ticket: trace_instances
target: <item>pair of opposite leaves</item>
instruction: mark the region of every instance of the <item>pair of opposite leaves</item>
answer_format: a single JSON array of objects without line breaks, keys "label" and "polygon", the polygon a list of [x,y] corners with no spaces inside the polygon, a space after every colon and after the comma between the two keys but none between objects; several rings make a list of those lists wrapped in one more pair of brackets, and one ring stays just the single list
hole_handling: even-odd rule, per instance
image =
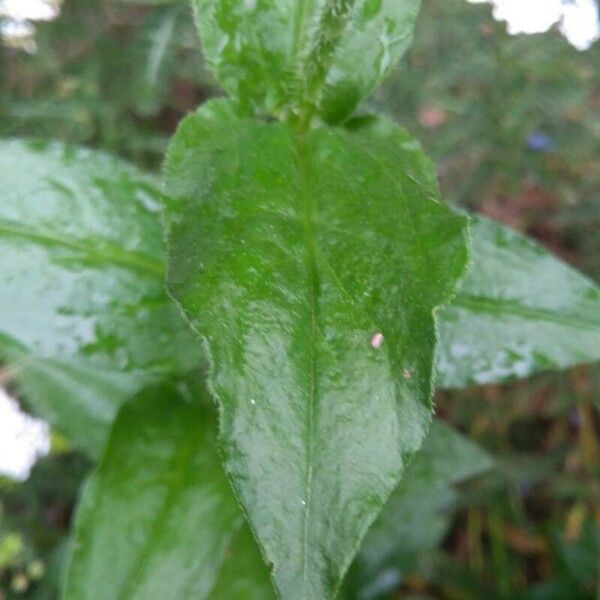
[{"label": "pair of opposite leaves", "polygon": [[[268,561],[273,563],[276,586],[285,598],[324,598],[333,595],[363,535],[398,480],[404,458],[418,449],[430,419],[431,376],[435,342],[433,310],[448,299],[466,264],[465,219],[440,204],[427,164],[409,137],[389,124],[357,121],[345,129],[321,129],[299,136],[283,125],[263,124],[237,117],[229,104],[216,102],[185,122],[173,143],[168,162],[168,192],[174,199],[167,212],[170,244],[169,284],[192,322],[207,340],[212,362],[211,389],[220,400],[222,434],[227,452],[227,467]],[[200,24],[208,53],[224,85],[250,107],[283,114],[289,109],[314,110],[330,122],[341,121],[391,64],[389,49],[399,50],[409,37],[394,29],[409,22],[415,2],[297,3],[296,20],[287,18],[285,3],[200,3],[205,12]],[[473,293],[466,308],[494,313],[498,306]],[[376,70],[367,43],[376,31],[383,37]],[[450,348],[455,360],[469,356],[473,347],[461,343]],[[384,345],[376,352],[367,344],[376,331],[384,335]],[[532,354],[521,368],[526,372],[540,358]],[[353,37],[342,35],[348,21],[356,26]],[[358,57],[367,61],[358,68],[348,68]],[[290,22],[294,27],[293,44],[288,48]],[[272,24],[284,24],[282,37]],[[110,348],[110,336],[98,346]],[[586,300],[598,301],[595,290]]]}]

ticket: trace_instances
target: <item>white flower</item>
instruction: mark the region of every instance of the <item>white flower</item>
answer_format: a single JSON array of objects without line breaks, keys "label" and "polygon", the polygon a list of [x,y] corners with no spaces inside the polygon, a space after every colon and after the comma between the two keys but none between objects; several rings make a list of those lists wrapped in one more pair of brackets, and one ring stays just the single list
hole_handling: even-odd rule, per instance
[{"label": "white flower", "polygon": [[600,38],[600,18],[595,0],[467,0],[472,3],[478,3],[487,2],[493,4],[493,14],[496,19],[506,21],[508,32],[513,35],[522,33],[527,34],[543,33],[547,31],[558,22],[561,33],[579,50],[586,50]]},{"label": "white flower", "polygon": [[4,390],[0,387],[0,473],[13,479],[22,481],[27,479],[31,469],[39,457],[47,455],[50,450],[50,443],[49,428],[47,424],[22,412],[17,402],[9,396]]}]

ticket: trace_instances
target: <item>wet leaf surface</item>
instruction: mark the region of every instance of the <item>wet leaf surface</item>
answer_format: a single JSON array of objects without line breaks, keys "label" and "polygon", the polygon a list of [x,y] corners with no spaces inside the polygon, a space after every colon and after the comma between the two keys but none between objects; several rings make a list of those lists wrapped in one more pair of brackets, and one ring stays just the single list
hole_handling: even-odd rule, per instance
[{"label": "wet leaf surface", "polygon": [[513,231],[482,217],[474,217],[471,229],[472,243],[472,265],[453,304],[440,312],[440,347],[438,365],[438,386],[457,388],[521,378],[542,370],[567,368],[579,364],[600,360],[600,287],[555,257],[536,243]]},{"label": "wet leaf surface", "polygon": [[0,144],[0,184],[3,191],[0,206],[0,354],[17,375],[30,404],[79,447],[96,454],[120,403],[143,385],[174,373],[188,371],[200,362],[196,343],[164,290],[164,250],[159,215],[162,200],[155,183],[125,163],[101,153],[54,144],[46,145],[4,140]]},{"label": "wet leaf surface", "polygon": [[466,264],[465,219],[433,199],[420,171],[420,150],[405,132],[390,125],[355,128],[353,132],[334,129],[316,130],[298,138],[288,127],[236,118],[228,102],[219,101],[207,104],[183,123],[172,143],[166,167],[168,193],[173,199],[169,212],[169,285],[193,326],[206,340],[212,364],[210,388],[219,400],[227,469],[268,561],[273,564],[274,579],[283,599],[332,598],[363,536],[399,480],[406,456],[416,451],[426,433],[431,415],[431,383],[435,341],[433,309],[448,299]]},{"label": "wet leaf surface", "polygon": [[266,566],[261,564],[256,544],[246,529],[240,531],[243,519],[221,465],[216,437],[217,424],[210,398],[200,385],[181,384],[163,385],[143,392],[120,411],[100,463],[87,483],[77,514],[72,552],[67,573],[64,595],[65,600],[115,600],[176,598],[197,600],[243,598],[268,600],[270,590]]},{"label": "wet leaf surface", "polygon": [[382,512],[369,531],[348,576],[348,589],[343,597],[364,600],[381,597],[385,592],[391,592],[415,567],[420,556],[435,551],[448,529],[451,517],[449,510],[457,497],[453,486],[481,474],[492,466],[492,460],[483,450],[464,436],[439,420],[435,420],[420,452],[416,455],[399,485],[391,496]]}]

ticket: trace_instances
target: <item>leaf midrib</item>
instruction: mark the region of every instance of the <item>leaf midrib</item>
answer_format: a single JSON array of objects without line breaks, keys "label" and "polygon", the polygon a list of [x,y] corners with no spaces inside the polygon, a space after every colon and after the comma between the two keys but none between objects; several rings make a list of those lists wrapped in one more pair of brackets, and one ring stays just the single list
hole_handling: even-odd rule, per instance
[{"label": "leaf midrib", "polygon": [[[305,127],[309,123],[316,98],[306,97],[306,93],[311,91],[312,87],[316,85],[320,90],[327,78],[328,68],[322,69],[319,79],[312,81],[307,75],[305,65],[320,61],[323,65],[334,55],[336,48],[336,43],[331,44],[327,54],[319,55],[319,51],[325,45],[324,41],[331,37],[332,31],[323,26],[326,16],[335,8],[336,3],[344,0],[327,0],[318,16],[318,29],[314,37],[310,41],[307,53],[304,43],[308,19],[308,6],[309,0],[301,0],[298,6],[296,16],[296,26],[294,32],[293,55],[293,72],[296,80],[293,84],[292,92],[298,96],[294,100],[299,103],[299,111],[307,111],[300,120],[301,126]],[[348,0],[341,7],[344,11],[343,18],[345,22],[343,28],[347,25],[352,8],[355,0]],[[298,81],[302,85],[301,89],[295,89]],[[335,37],[340,38],[340,33]]]},{"label": "leaf midrib", "polygon": [[[154,275],[164,276],[164,265],[159,261],[145,254],[130,251],[104,239],[97,245],[65,236],[60,236],[47,232],[42,232],[15,222],[0,219],[0,236],[9,236],[18,237],[47,246],[57,246],[80,252],[95,260],[99,259],[105,262]],[[99,240],[90,240],[94,242]]]},{"label": "leaf midrib", "polygon": [[[315,450],[314,446],[318,403],[318,391],[315,348],[317,344],[317,337],[322,334],[318,320],[319,286],[319,266],[324,266],[331,271],[332,277],[341,292],[347,296],[352,304],[351,296],[340,282],[332,267],[320,252],[316,242],[316,227],[319,223],[316,213],[316,199],[309,183],[305,144],[305,134],[301,132],[295,135],[296,151],[303,194],[302,198],[303,222],[305,245],[305,264],[309,278],[310,332],[310,364],[309,368],[310,392],[306,426],[307,436],[305,495],[303,509],[302,538],[301,544],[302,560],[302,586],[305,591],[308,579],[309,539],[310,518],[312,510],[312,493],[314,474],[313,466]],[[405,200],[407,196],[401,182],[388,174],[386,168],[368,148],[360,147],[386,177],[397,192],[398,198],[402,200],[402,205],[413,240],[419,251],[429,264],[432,260],[430,255],[423,247],[419,238],[410,208]]]},{"label": "leaf midrib", "polygon": [[315,199],[314,194],[308,183],[308,172],[305,153],[305,140],[302,134],[295,136],[296,151],[299,171],[303,193],[302,197],[303,223],[305,246],[305,254],[304,258],[309,280],[309,309],[310,313],[309,372],[309,402],[306,421],[307,439],[305,485],[303,503],[301,554],[302,585],[305,590],[308,579],[309,526],[312,507],[312,488],[314,473],[313,469],[314,453],[314,442],[316,422],[317,383],[316,378],[316,358],[315,354],[316,340],[319,329],[317,320],[318,314],[319,280],[317,270],[315,228]]},{"label": "leaf midrib", "polygon": [[566,326],[589,330],[590,327],[600,330],[600,320],[592,319],[583,319],[576,316],[570,316],[548,308],[526,306],[515,300],[495,298],[461,293],[455,297],[448,309],[456,307],[494,315],[503,314],[511,314],[524,319],[538,320],[550,322]]}]

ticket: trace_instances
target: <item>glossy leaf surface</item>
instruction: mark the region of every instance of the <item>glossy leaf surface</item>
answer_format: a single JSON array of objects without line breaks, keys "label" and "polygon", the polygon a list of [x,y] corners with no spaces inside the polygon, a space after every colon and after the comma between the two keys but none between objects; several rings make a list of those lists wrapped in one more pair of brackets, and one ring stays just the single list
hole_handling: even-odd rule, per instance
[{"label": "glossy leaf surface", "polygon": [[415,566],[419,556],[433,551],[441,542],[450,522],[448,510],[455,500],[456,495],[452,486],[478,475],[490,468],[492,464],[490,457],[481,449],[462,435],[440,421],[435,420],[421,450],[415,457],[399,485],[391,496],[382,512],[367,535],[348,577],[348,590],[344,597],[365,600],[380,597],[383,593],[392,591]]},{"label": "glossy leaf surface", "polygon": [[461,387],[524,377],[541,370],[571,367],[576,364],[600,360],[600,287],[527,238],[485,218],[475,217],[472,224],[472,266],[451,306],[440,312],[440,346],[438,366],[438,384],[444,387]]},{"label": "glossy leaf surface", "polygon": [[234,99],[254,110],[271,114],[282,114],[290,110],[316,113],[329,122],[340,122],[350,114],[359,102],[381,82],[410,44],[415,21],[420,7],[420,0],[254,0],[247,2],[224,0],[193,0],[205,54],[221,84]]},{"label": "glossy leaf surface", "polygon": [[[243,519],[221,465],[217,445],[217,425],[213,407],[203,387],[180,384],[159,386],[143,392],[123,408],[116,421],[103,457],[87,485],[77,513],[72,554],[67,573],[64,600],[127,600],[172,599],[269,598],[268,594],[255,595],[269,590],[266,566],[260,564],[256,544],[248,533],[239,534]],[[212,593],[216,586],[233,586],[237,581],[249,595],[240,596]],[[236,568],[226,567],[225,574],[229,580],[221,583],[221,566],[235,562]]]},{"label": "glossy leaf surface", "polygon": [[275,581],[283,599],[332,598],[364,534],[398,482],[405,457],[418,449],[428,428],[435,339],[433,309],[450,296],[466,264],[465,220],[435,200],[421,181],[420,152],[406,132],[389,125],[381,130],[318,129],[298,138],[288,127],[236,118],[228,102],[212,102],[184,122],[174,139],[167,160],[167,189],[171,197],[168,284],[195,328],[206,340],[212,363],[210,386],[221,405],[221,436],[225,446],[227,469],[273,571]]},{"label": "glossy leaf surface", "polygon": [[126,164],[101,153],[58,145],[35,145],[13,140],[0,142],[0,257],[0,354],[18,374],[30,404],[77,445],[93,453],[101,441],[120,403],[143,385],[174,372],[186,371],[199,364],[197,345],[164,290],[164,250],[159,215],[161,197],[154,183]]}]

